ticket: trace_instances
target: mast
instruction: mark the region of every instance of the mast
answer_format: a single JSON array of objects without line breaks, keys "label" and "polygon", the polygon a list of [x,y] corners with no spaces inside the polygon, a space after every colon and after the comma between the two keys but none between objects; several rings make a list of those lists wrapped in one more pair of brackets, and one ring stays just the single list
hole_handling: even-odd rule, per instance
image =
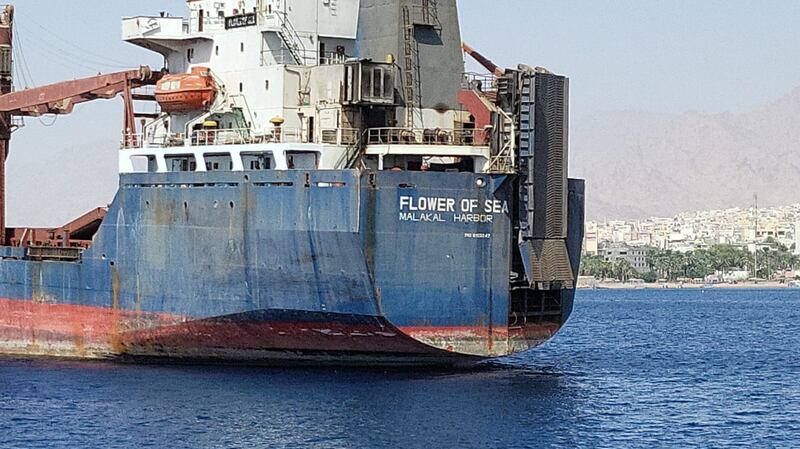
[{"label": "mast", "polygon": [[[10,5],[6,5],[0,17],[0,95],[11,93],[13,89],[13,68],[12,64],[13,44],[13,22],[14,8]],[[9,144],[12,127],[12,115],[8,113],[0,113],[0,245],[7,244],[6,227],[5,188],[5,166],[9,150]]]}]

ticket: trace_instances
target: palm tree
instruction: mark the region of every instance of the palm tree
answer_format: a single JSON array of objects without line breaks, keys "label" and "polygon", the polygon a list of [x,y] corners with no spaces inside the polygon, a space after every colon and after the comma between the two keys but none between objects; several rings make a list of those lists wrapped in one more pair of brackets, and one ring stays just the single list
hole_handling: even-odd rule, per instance
[{"label": "palm tree", "polygon": [[628,260],[622,259],[616,259],[612,264],[613,274],[616,279],[622,282],[625,282],[629,279],[634,276],[636,272],[635,270]]}]

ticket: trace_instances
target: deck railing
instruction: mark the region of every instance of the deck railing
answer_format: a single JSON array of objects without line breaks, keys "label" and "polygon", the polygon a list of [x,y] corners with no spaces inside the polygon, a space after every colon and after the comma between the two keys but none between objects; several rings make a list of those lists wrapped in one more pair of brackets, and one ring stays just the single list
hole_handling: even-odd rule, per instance
[{"label": "deck railing", "polygon": [[213,16],[215,17],[192,18],[184,20],[184,29],[186,33],[196,32],[200,31],[200,24],[202,21],[202,31],[210,31],[225,30],[225,18],[223,17]]},{"label": "deck railing", "polygon": [[[363,132],[356,128],[324,128],[319,131],[318,143],[342,146],[352,146],[362,142],[367,145],[426,145],[459,146],[487,146],[492,132],[484,129],[424,129],[386,128],[371,128]],[[239,145],[250,144],[285,143],[303,143],[305,135],[300,128],[282,127],[265,132],[257,133],[247,128],[239,128],[204,130],[197,130],[187,136],[181,133],[152,134],[128,133],[124,134],[121,143],[121,149],[150,148],[167,148],[187,146]]]},{"label": "deck railing", "polygon": [[321,143],[332,145],[347,146],[354,145],[358,143],[361,131],[356,128],[327,128],[321,130]]},{"label": "deck railing", "polygon": [[[333,52],[322,52],[310,50],[301,50],[297,53],[306,64],[313,62],[311,65],[328,65],[343,64],[348,60],[349,56],[341,53]],[[293,65],[297,63],[294,58],[291,51],[285,48],[275,50],[263,50],[261,53],[261,66],[280,65]]]},{"label": "deck railing", "polygon": [[268,132],[256,133],[250,128],[236,128],[205,130],[195,130],[188,137],[182,133],[171,133],[151,135],[144,135],[140,133],[124,133],[121,143],[121,148],[125,149],[144,148],[164,148],[188,146],[234,145],[270,143],[302,143],[302,133],[299,128],[287,127],[276,128]]},{"label": "deck railing", "polygon": [[265,134],[254,134],[251,129],[242,128],[235,129],[198,130],[193,132],[189,144],[195,146],[222,145],[233,145],[267,143],[298,143],[302,141],[302,134],[299,128],[286,127],[274,130]]},{"label": "deck railing", "polygon": [[439,145],[462,146],[486,146],[489,139],[489,131],[481,129],[417,129],[395,128],[372,128],[367,131],[367,145]]},{"label": "deck railing", "polygon": [[487,74],[468,72],[464,74],[462,86],[463,89],[477,90],[481,92],[497,92],[497,77],[491,74]]},{"label": "deck railing", "polygon": [[84,249],[76,247],[54,247],[42,246],[40,247],[32,246],[26,248],[26,258],[30,260],[40,261],[44,260],[65,261],[76,261],[80,259]]}]

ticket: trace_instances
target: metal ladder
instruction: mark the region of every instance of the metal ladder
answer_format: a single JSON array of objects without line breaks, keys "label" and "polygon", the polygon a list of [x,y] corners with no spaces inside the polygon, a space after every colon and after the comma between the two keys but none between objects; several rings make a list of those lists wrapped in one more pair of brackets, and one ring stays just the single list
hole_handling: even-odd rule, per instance
[{"label": "metal ladder", "polygon": [[355,142],[348,145],[344,153],[336,166],[340,169],[360,169],[365,167],[361,158],[362,158],[365,148],[366,135],[368,131],[364,130],[358,137]]},{"label": "metal ladder", "polygon": [[291,23],[286,12],[278,13],[276,15],[281,26],[280,30],[277,33],[293,58],[298,65],[306,65],[306,57],[305,59],[306,50],[299,35]]},{"label": "metal ladder", "polygon": [[517,130],[516,121],[510,112],[503,109],[500,105],[496,104],[497,95],[507,95],[510,89],[509,80],[506,78],[499,78],[494,81],[498,90],[491,96],[474,87],[473,89],[477,95],[483,96],[490,106],[492,111],[496,113],[496,118],[493,123],[494,127],[497,132],[491,139],[492,147],[491,157],[487,166],[486,171],[492,173],[516,173]]},{"label": "metal ladder", "polygon": [[441,31],[441,23],[439,19],[437,0],[421,0],[421,5],[417,6],[420,10],[420,20],[422,24],[433,27],[437,31]]},{"label": "metal ladder", "polygon": [[418,44],[415,37],[415,27],[412,21],[411,14],[411,10],[409,6],[403,6],[404,41],[405,71],[404,87],[405,87],[406,128],[411,129],[415,128],[417,116],[419,116],[420,126],[424,126],[422,122],[421,105],[422,101],[421,96],[421,83],[419,65],[419,54],[417,46]]},{"label": "metal ladder", "polygon": [[500,149],[492,158],[486,171],[492,173],[511,173],[515,172],[516,130],[514,123],[514,119],[502,109],[498,108],[499,120],[502,124],[499,137],[497,144]]}]

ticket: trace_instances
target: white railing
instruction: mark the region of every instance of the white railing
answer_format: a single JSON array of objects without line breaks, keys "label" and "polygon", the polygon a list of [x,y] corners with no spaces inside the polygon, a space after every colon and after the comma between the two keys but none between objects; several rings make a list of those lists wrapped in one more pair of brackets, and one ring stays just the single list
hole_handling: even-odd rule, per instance
[{"label": "white railing", "polygon": [[371,145],[439,145],[462,146],[484,146],[488,145],[490,135],[487,130],[477,129],[417,129],[395,128],[372,128],[367,130],[367,137],[366,144]]},{"label": "white railing", "polygon": [[[275,129],[266,133],[256,133],[249,129],[237,129],[200,130],[192,132],[189,139],[182,133],[173,133],[154,135],[144,135],[140,133],[128,133],[124,135],[121,144],[121,148],[126,149],[149,147],[154,148],[161,148],[189,146],[230,145],[270,143],[303,143],[303,133],[299,128],[285,127],[279,130]],[[320,136],[319,143],[340,146],[349,146],[358,144],[362,130],[355,128],[326,128],[320,130]]]},{"label": "white railing", "polygon": [[180,36],[189,32],[189,26],[187,21],[180,17],[168,17],[139,16],[135,17],[124,18],[122,22],[122,33],[123,39],[129,39],[138,38],[144,36],[166,36],[175,37]]},{"label": "white railing", "polygon": [[159,35],[173,37],[201,32],[200,25],[202,22],[202,32],[224,30],[225,28],[225,18],[216,16],[212,17],[194,18],[168,17],[170,16],[158,17],[139,16],[123,19],[122,35],[124,39],[128,39],[146,35]]},{"label": "white railing", "polygon": [[201,130],[193,131],[188,137],[182,133],[172,133],[153,135],[144,135],[140,133],[125,133],[121,142],[121,148],[125,149],[142,148],[163,148],[189,146],[234,145],[276,143],[302,143],[302,132],[299,128],[283,127],[274,129],[265,133],[255,133],[252,129],[244,128]]},{"label": "white railing", "polygon": [[464,74],[462,88],[466,89],[475,90],[482,92],[497,92],[497,77],[491,74],[485,74],[468,72]]},{"label": "white railing", "polygon": [[283,127],[281,128],[276,128],[271,131],[266,133],[256,134],[250,129],[232,129],[202,130],[194,131],[191,135],[191,139],[188,144],[194,146],[255,144],[266,143],[300,143],[302,140],[302,134],[300,128]]},{"label": "white railing", "polygon": [[184,20],[184,30],[188,29],[188,33],[201,31],[199,25],[202,20],[203,27],[203,32],[208,31],[225,30],[225,18],[223,17],[214,16],[214,17],[193,18]]},{"label": "white railing", "polygon": [[[302,59],[301,64],[320,65],[329,65],[344,64],[350,56],[344,54],[333,52],[323,52],[308,50],[300,50],[298,53],[300,58]],[[261,66],[280,65],[292,65],[297,64],[293,55],[288,49],[284,48],[277,50],[263,50],[261,53]]]},{"label": "white railing", "polygon": [[[351,146],[359,144],[364,136],[366,145],[433,145],[456,146],[488,146],[491,134],[488,130],[476,129],[417,129],[395,128],[371,128],[363,132],[356,128],[321,128],[318,143],[341,146]],[[147,148],[164,148],[188,146],[235,145],[277,143],[304,143],[304,136],[301,128],[281,127],[265,132],[257,133],[247,128],[217,129],[198,130],[186,135],[182,133],[151,134],[131,133],[124,134],[121,143],[122,149]],[[508,151],[501,151],[500,157],[507,157]]]}]

